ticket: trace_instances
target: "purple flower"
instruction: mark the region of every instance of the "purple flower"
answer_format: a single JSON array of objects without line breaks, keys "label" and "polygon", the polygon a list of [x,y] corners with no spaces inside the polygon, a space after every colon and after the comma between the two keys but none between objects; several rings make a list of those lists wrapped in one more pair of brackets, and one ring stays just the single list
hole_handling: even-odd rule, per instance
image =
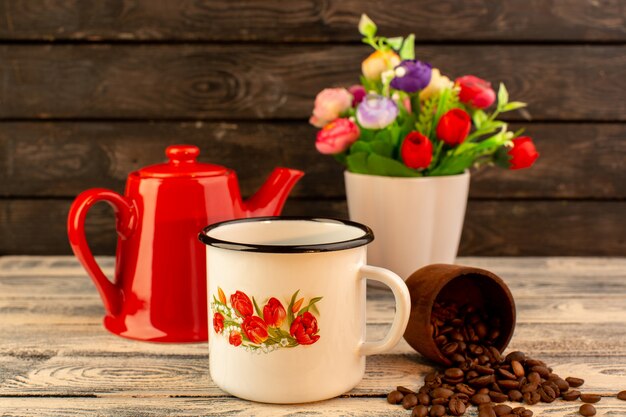
[{"label": "purple flower", "polygon": [[377,94],[368,94],[359,105],[357,109],[356,116],[359,123],[362,127],[369,129],[382,129],[393,123],[398,114],[398,109],[395,103],[390,99]]},{"label": "purple flower", "polygon": [[425,88],[429,83],[431,78],[432,68],[430,64],[416,60],[404,60],[394,69],[395,73],[395,78],[391,81],[390,86],[395,89],[404,91],[408,93],[414,93]]}]

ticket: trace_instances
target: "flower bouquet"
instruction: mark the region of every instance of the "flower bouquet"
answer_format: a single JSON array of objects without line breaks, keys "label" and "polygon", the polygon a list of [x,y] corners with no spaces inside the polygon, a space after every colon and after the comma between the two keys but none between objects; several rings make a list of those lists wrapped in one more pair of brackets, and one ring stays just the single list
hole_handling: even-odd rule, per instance
[{"label": "flower bouquet", "polygon": [[310,123],[322,129],[317,133],[316,147],[320,153],[332,155],[352,173],[398,177],[442,176],[459,174],[470,168],[494,164],[511,169],[529,168],[539,156],[531,138],[509,130],[506,122],[497,119],[504,113],[525,107],[525,103],[510,100],[504,84],[500,84],[497,95],[488,82],[472,75],[461,76],[453,82],[430,64],[415,59],[414,36],[388,38],[376,35],[377,27],[366,15],[362,15],[359,26],[364,42],[376,50],[362,62],[361,83],[348,88],[327,88],[317,95]]}]

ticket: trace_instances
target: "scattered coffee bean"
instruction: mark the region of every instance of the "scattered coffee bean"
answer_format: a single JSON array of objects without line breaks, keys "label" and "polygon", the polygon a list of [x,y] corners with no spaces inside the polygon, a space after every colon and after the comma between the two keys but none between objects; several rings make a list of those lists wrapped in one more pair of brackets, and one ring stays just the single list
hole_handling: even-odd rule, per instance
[{"label": "scattered coffee bean", "polygon": [[508,392],[509,400],[512,401],[517,402],[521,402],[523,395],[520,390],[513,389]]},{"label": "scattered coffee bean", "polygon": [[583,416],[588,417],[595,416],[596,414],[596,410],[594,406],[590,404],[584,404],[579,408],[579,413]]},{"label": "scattered coffee bean", "polygon": [[403,386],[397,386],[396,390],[404,395],[413,394],[415,394],[415,392],[411,390],[410,389]]},{"label": "scattered coffee bean", "polygon": [[448,408],[449,413],[454,416],[461,416],[465,413],[466,409],[466,405],[465,404],[462,400],[457,397],[453,398],[449,401]]},{"label": "scattered coffee bean", "polygon": [[486,394],[475,394],[475,395],[471,397],[470,401],[475,405],[478,405],[491,402],[491,398]]},{"label": "scattered coffee bean", "polygon": [[431,397],[436,398],[448,398],[454,394],[453,390],[441,387],[437,388],[435,388],[431,393]]},{"label": "scattered coffee bean", "polygon": [[494,407],[489,406],[481,408],[478,414],[478,417],[497,417],[497,416],[493,408]]},{"label": "scattered coffee bean", "polygon": [[508,395],[501,392],[494,391],[490,391],[488,395],[489,395],[493,403],[502,403],[508,400]]},{"label": "scattered coffee bean", "polygon": [[442,417],[444,416],[446,412],[446,408],[442,405],[435,405],[431,407],[429,416],[434,417]]},{"label": "scattered coffee bean", "polygon": [[412,408],[418,404],[417,396],[414,394],[409,394],[405,396],[404,397],[401,402],[403,407],[403,408],[407,409],[407,410]]},{"label": "scattered coffee bean", "polygon": [[584,380],[579,378],[571,377],[570,377],[565,378],[565,379],[571,387],[576,388],[581,386],[584,384]]},{"label": "scattered coffee bean", "polygon": [[404,396],[401,392],[400,392],[396,390],[392,391],[388,394],[387,399],[388,403],[393,404],[399,404],[402,400]]},{"label": "scattered coffee bean", "polygon": [[525,371],[523,366],[522,365],[519,361],[511,361],[511,367],[515,376],[519,378],[524,376],[525,375]]},{"label": "scattered coffee bean", "polygon": [[418,406],[414,407],[412,412],[411,417],[427,417],[429,413],[428,407],[423,405],[416,405]]},{"label": "scattered coffee bean", "polygon": [[625,390],[623,391],[622,391],[617,394],[617,398],[621,400],[626,401],[626,390]]},{"label": "scattered coffee bean", "polygon": [[580,400],[586,403],[596,403],[600,401],[601,400],[601,396],[596,394],[586,394],[586,393],[579,396]]},{"label": "scattered coffee bean", "polygon": [[512,413],[512,409],[510,406],[503,404],[499,404],[493,407],[494,411],[497,416],[501,416]]},{"label": "scattered coffee bean", "polygon": [[428,409],[429,408],[424,405],[417,405],[413,410],[411,413],[411,417],[428,417]]},{"label": "scattered coffee bean", "polygon": [[420,392],[417,396],[419,405],[420,404],[426,406],[430,405],[430,396],[425,392]]},{"label": "scattered coffee bean", "polygon": [[576,390],[571,390],[561,394],[562,399],[566,401],[573,401],[579,398],[581,394],[580,391]]}]

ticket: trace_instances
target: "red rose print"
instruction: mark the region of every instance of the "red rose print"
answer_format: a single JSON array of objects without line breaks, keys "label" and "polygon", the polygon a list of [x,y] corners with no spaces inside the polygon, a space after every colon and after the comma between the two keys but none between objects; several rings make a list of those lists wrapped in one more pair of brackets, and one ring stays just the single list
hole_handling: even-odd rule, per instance
[{"label": "red rose print", "polygon": [[296,339],[299,344],[308,345],[315,343],[320,337],[317,333],[319,329],[316,318],[312,314],[307,311],[295,319],[292,324],[290,330],[290,334]]},{"label": "red rose print", "polygon": [[286,310],[278,299],[271,297],[263,309],[263,317],[266,324],[270,327],[280,327],[286,317]]},{"label": "red rose print", "polygon": [[247,337],[252,343],[259,344],[264,342],[268,337],[267,325],[260,317],[254,316],[246,317],[241,325],[242,329]]},{"label": "red rose print", "polygon": [[236,311],[239,316],[243,318],[251,316],[253,313],[253,306],[251,301],[249,297],[244,293],[240,291],[236,291],[235,293],[231,295],[230,300],[232,306]]},{"label": "red rose print", "polygon": [[217,312],[215,313],[214,314],[213,321],[213,325],[215,332],[219,334],[223,331],[224,327],[224,317],[221,313]]},{"label": "red rose print", "polygon": [[240,332],[236,331],[231,331],[230,335],[229,336],[229,343],[234,346],[237,346],[241,345],[242,341],[242,337]]}]

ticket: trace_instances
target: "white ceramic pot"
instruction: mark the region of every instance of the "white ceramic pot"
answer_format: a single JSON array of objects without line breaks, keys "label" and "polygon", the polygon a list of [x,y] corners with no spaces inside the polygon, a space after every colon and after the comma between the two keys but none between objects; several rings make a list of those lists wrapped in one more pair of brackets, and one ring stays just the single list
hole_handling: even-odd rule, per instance
[{"label": "white ceramic pot", "polygon": [[[200,240],[207,244],[207,259],[209,314],[209,356],[211,377],[220,388],[233,395],[254,401],[274,403],[295,403],[316,401],[338,396],[350,390],[360,382],[365,372],[365,356],[384,352],[394,346],[403,335],[410,312],[410,296],[404,281],[391,271],[366,265],[366,246],[373,238],[370,228],[356,223],[329,219],[303,218],[253,218],[224,222],[209,226],[200,235]],[[382,282],[393,290],[396,300],[396,317],[385,340],[365,342],[366,304],[366,278]]]},{"label": "white ceramic pot", "polygon": [[460,175],[416,178],[378,176],[351,173],[346,171],[344,175],[350,219],[369,226],[373,230],[376,240],[368,247],[368,259],[370,264],[390,269],[406,279],[416,270],[426,265],[434,263],[454,263],[458,248],[462,231],[469,189],[470,175],[468,171]]}]

